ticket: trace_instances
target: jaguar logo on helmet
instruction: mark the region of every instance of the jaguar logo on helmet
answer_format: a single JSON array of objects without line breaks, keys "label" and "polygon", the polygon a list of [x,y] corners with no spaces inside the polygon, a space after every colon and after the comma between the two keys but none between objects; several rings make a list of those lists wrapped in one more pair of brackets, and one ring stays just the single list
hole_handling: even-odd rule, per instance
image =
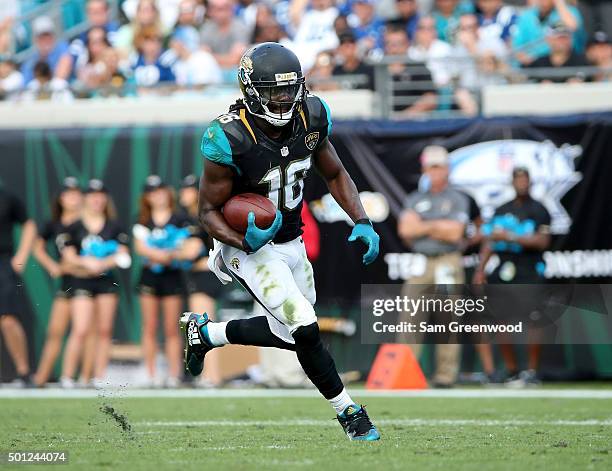
[{"label": "jaguar logo on helmet", "polygon": [[[239,67],[239,71],[238,73],[240,81],[244,84],[249,84],[249,76],[253,70],[253,64],[251,58],[245,55],[243,55],[240,61]],[[251,91],[250,89],[247,91]]]},{"label": "jaguar logo on helmet", "polygon": [[298,58],[291,50],[277,43],[268,42],[256,45],[247,50],[240,61],[238,76],[239,82],[245,105],[250,114],[261,118],[275,126],[284,126],[292,120],[302,104],[306,93],[305,81]]}]

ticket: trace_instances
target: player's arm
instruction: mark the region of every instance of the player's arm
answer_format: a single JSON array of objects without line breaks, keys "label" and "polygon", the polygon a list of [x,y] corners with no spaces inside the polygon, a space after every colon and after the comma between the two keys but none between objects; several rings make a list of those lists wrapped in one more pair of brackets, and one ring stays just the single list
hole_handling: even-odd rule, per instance
[{"label": "player's arm", "polygon": [[373,262],[379,254],[379,236],[374,230],[362,204],[355,184],[340,160],[333,146],[326,137],[314,153],[315,167],[326,183],[330,193],[355,224],[348,241],[353,242],[359,239],[367,245],[368,249],[363,258],[363,263],[367,265]]},{"label": "player's arm", "polygon": [[411,244],[413,240],[429,235],[430,227],[420,216],[417,212],[412,209],[405,209],[400,215],[398,222],[398,233],[401,239],[407,244]]},{"label": "player's arm", "polygon": [[465,231],[465,224],[459,221],[448,219],[440,219],[436,220],[428,221],[429,231],[429,236],[440,241],[452,243],[457,243],[462,239]]},{"label": "player's arm", "polygon": [[340,160],[335,149],[327,137],[325,138],[314,154],[316,169],[326,182],[328,188],[331,194],[341,207],[355,223],[360,220],[367,220],[368,218],[362,205],[356,186]]},{"label": "player's arm", "polygon": [[475,284],[482,284],[486,282],[485,268],[489,260],[493,253],[493,251],[490,243],[486,240],[481,244],[481,249],[479,253],[479,263],[474,272],[472,283]]},{"label": "player's arm", "polygon": [[62,272],[60,264],[51,257],[48,253],[46,249],[46,241],[41,237],[37,237],[33,247],[33,255],[49,274],[51,276],[54,278],[61,276]]},{"label": "player's arm", "polygon": [[233,177],[232,170],[227,166],[217,164],[208,159],[204,159],[204,167],[200,182],[198,211],[200,223],[207,234],[221,242],[239,249],[243,250],[243,241],[244,235],[239,233],[228,225],[221,212],[223,205],[232,197]]},{"label": "player's arm", "polygon": [[547,249],[550,246],[551,238],[550,234],[547,232],[538,232],[531,235],[517,237],[514,241],[520,244],[524,249],[543,251]]},{"label": "player's arm", "polygon": [[18,248],[11,262],[14,272],[21,273],[24,271],[26,263],[37,235],[37,230],[35,222],[28,218],[23,224]]}]

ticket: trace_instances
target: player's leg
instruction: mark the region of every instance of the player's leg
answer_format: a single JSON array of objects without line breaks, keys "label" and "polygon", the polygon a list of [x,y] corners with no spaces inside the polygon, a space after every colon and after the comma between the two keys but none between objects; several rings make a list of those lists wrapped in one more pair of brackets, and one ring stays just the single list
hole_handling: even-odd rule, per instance
[{"label": "player's leg", "polygon": [[[349,438],[361,440],[375,440],[379,438],[379,434],[370,421],[363,407],[355,404],[345,388],[337,372],[333,359],[321,341],[318,326],[315,319],[315,323],[297,329],[292,335],[295,340],[298,359],[307,375],[336,411],[338,419]],[[316,301],[316,293],[312,266],[308,259],[303,242],[300,238],[284,245],[290,254],[290,263],[293,279],[302,296],[313,306]],[[317,376],[322,386],[318,385],[313,376]]]},{"label": "player's leg", "polygon": [[113,293],[98,294],[95,299],[97,323],[97,332],[96,353],[94,367],[94,384],[100,382],[105,378],[110,355],[110,350],[114,323],[118,301],[118,296]]},{"label": "player's leg", "polygon": [[94,312],[94,318],[91,323],[88,334],[85,340],[81,356],[81,361],[78,384],[82,385],[88,385],[92,380],[94,374],[95,360],[97,349],[97,317]]},{"label": "player's leg", "polygon": [[92,297],[88,294],[83,294],[75,295],[70,302],[71,320],[71,331],[65,348],[61,379],[62,387],[74,387],[74,378],[85,340],[90,330],[92,322],[94,318],[94,302]]},{"label": "player's leg", "polygon": [[[199,290],[197,291],[193,290],[189,296],[189,310],[192,312],[204,312],[208,314],[211,320],[215,321],[216,304],[215,300],[211,295]],[[203,376],[201,385],[210,385],[215,386],[221,384],[221,374],[219,364],[218,352],[212,351],[207,355],[206,364],[206,368]],[[212,273],[210,273],[215,279],[210,281],[214,283],[219,283]]]},{"label": "player's leg", "polygon": [[[249,289],[256,300],[267,310],[270,315],[286,326],[294,341],[297,358],[309,379],[334,408],[345,431],[351,439],[374,440],[379,438],[379,434],[368,418],[366,410],[355,404],[346,391],[337,371],[332,357],[322,343],[315,313],[311,302],[315,301],[314,281],[310,264],[305,256],[305,251],[300,239],[288,243],[267,246],[256,253],[246,256],[245,252],[229,249],[223,253],[226,264],[233,274]],[[294,277],[294,272],[299,274],[300,287]]]},{"label": "player's leg", "polygon": [[176,295],[170,295],[161,298],[166,359],[168,364],[168,377],[166,383],[168,387],[178,387],[180,383],[179,374],[180,369],[182,348],[181,341],[177,327],[177,315],[181,312],[182,300],[180,296]]},{"label": "player's leg", "polygon": [[146,294],[141,292],[139,297],[142,317],[142,325],[141,344],[145,366],[151,383],[154,383],[155,373],[155,361],[157,350],[158,317],[159,299],[154,294]]},{"label": "player's leg", "polygon": [[0,328],[2,332],[7,350],[13,361],[18,375],[21,377],[27,377],[30,371],[29,369],[26,337],[23,327],[17,318],[11,314],[0,315]]},{"label": "player's leg", "polygon": [[34,381],[37,386],[43,386],[48,380],[56,360],[61,350],[63,338],[68,328],[70,320],[70,308],[69,299],[57,296],[54,300],[50,313],[45,342],[37,370],[35,374]]}]

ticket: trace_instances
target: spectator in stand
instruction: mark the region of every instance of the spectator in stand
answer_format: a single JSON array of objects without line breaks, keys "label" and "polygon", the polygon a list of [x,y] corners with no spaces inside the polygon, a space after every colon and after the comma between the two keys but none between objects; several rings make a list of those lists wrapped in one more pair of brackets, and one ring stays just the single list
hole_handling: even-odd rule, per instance
[{"label": "spectator in stand", "polygon": [[195,0],[182,0],[179,5],[179,11],[177,21],[173,29],[173,32],[180,28],[187,29],[193,29],[197,33],[199,28],[198,21],[198,6]]},{"label": "spectator in stand", "polygon": [[502,65],[508,54],[506,45],[500,37],[490,35],[486,40],[481,36],[482,28],[479,28],[477,16],[473,14],[461,15],[459,22],[459,29],[456,35],[453,51],[453,75],[458,76],[460,86],[470,90],[476,90],[491,82],[492,78],[499,65],[499,73],[503,70]]},{"label": "spectator in stand", "polygon": [[[403,62],[389,64],[389,70],[393,83],[394,110],[407,115],[420,115],[436,109],[438,101],[431,74],[423,62],[419,62],[407,64]],[[385,55],[398,56],[407,56],[409,48],[409,42],[407,34],[404,28],[400,26],[389,25],[384,32]],[[409,89],[399,88],[396,86],[405,87],[411,84],[415,86]]]},{"label": "spectator in stand", "polygon": [[47,63],[50,69],[52,77],[54,77],[64,81],[68,79],[72,70],[72,59],[68,51],[68,44],[64,41],[58,41],[55,34],[55,26],[51,18],[44,16],[39,16],[32,23],[32,29],[34,37],[35,51],[33,55],[21,65],[21,70],[25,83],[29,83],[34,77],[34,68],[37,63],[42,62]]},{"label": "spectator in stand", "polygon": [[586,31],[589,33],[589,37],[599,31],[603,32],[609,36],[612,36],[612,1],[608,0],[580,0],[578,3],[578,7],[583,17]]},{"label": "spectator in stand", "polygon": [[0,55],[7,54],[13,50],[13,36],[12,32],[13,28],[14,18],[18,16],[19,12],[19,7],[17,0],[7,1],[0,11]]},{"label": "spectator in stand", "polygon": [[332,53],[327,51],[325,51],[318,54],[316,58],[315,63],[310,69],[306,77],[307,79],[308,88],[314,91],[326,91],[338,89],[338,86],[332,75],[334,67],[334,61]]},{"label": "spectator in stand", "polygon": [[87,89],[94,89],[100,86],[105,80],[107,72],[105,63],[103,59],[106,49],[111,47],[106,31],[103,27],[93,27],[88,32],[86,38],[86,47],[85,54],[81,55],[76,64],[76,73],[78,81]]},{"label": "spectator in stand", "polygon": [[[550,53],[533,61],[527,68],[555,68],[584,67],[589,65],[587,59],[583,54],[575,52],[572,48],[572,33],[570,29],[562,23],[557,23],[547,33],[546,40],[550,49]],[[548,75],[539,74],[534,77],[537,82],[544,83],[562,83],[566,82],[571,83],[584,81],[585,76],[582,72],[572,73],[569,77],[566,75],[559,75],[552,73]]]},{"label": "spectator in stand", "polygon": [[[113,44],[115,33],[119,28],[119,24],[111,19],[110,14],[110,9],[108,4],[108,0],[88,0],[86,7],[86,15],[90,28],[97,27],[101,27],[106,31],[109,42]],[[87,33],[85,32],[77,37],[85,44],[87,44]]]},{"label": "spectator in stand", "polygon": [[586,54],[589,63],[593,66],[599,67],[603,69],[607,69],[607,71],[598,72],[594,77],[594,81],[612,81],[612,44],[607,34],[603,31],[599,31],[594,33],[588,43]]},{"label": "spectator in stand", "polygon": [[[209,0],[207,14],[208,12],[209,19],[205,21],[201,29],[201,42],[203,47],[212,54],[221,68],[227,71],[227,80],[236,67],[249,42],[249,32],[243,23],[238,19],[234,17],[234,10],[235,4],[233,0]],[[232,80],[236,79],[232,75]]]},{"label": "spectator in stand", "polygon": [[355,36],[351,32],[346,32],[341,34],[339,38],[340,44],[336,52],[336,58],[338,62],[333,69],[332,75],[338,78],[345,75],[360,75],[365,79],[365,83],[358,83],[350,82],[341,88],[365,89],[374,90],[374,72],[373,67],[363,62],[359,54]]},{"label": "spectator in stand", "polygon": [[288,48],[293,50],[293,44],[276,20],[275,18],[264,18],[266,19],[257,20],[251,43],[255,44],[265,42],[277,42]]},{"label": "spectator in stand", "polygon": [[369,54],[373,51],[382,51],[383,45],[384,25],[382,21],[375,13],[375,6],[373,0],[353,0],[352,5],[352,12],[348,18],[349,25],[352,29],[358,42],[360,50]]},{"label": "spectator in stand", "polygon": [[533,6],[523,11],[517,20],[512,39],[512,46],[517,60],[523,65],[528,65],[536,59],[545,56],[551,52],[546,38],[547,29],[560,22],[572,33],[572,44],[575,52],[583,52],[585,39],[582,17],[577,8],[567,4],[566,0],[534,0]]},{"label": "spectator in stand", "polygon": [[403,24],[405,27],[410,41],[414,40],[414,37],[420,16],[416,0],[396,0],[396,8],[398,15],[394,21]]},{"label": "spectator in stand", "polygon": [[347,16],[345,15],[338,15],[334,21],[333,23],[334,31],[335,31],[338,38],[339,38],[342,33],[348,32],[352,31],[349,25]]},{"label": "spectator in stand", "polygon": [[309,70],[313,65],[318,54],[322,51],[335,50],[338,45],[338,39],[334,27],[334,22],[339,13],[332,0],[294,0],[290,6],[290,18],[296,33],[294,37],[295,51],[305,71]]},{"label": "spectator in stand", "polygon": [[171,38],[170,43],[170,52],[174,53],[176,60],[173,65],[172,69],[175,76],[177,85],[188,88],[199,87],[212,84],[217,84],[221,83],[223,78],[221,69],[212,55],[208,52],[199,48],[199,35],[197,31],[184,26],[177,29]]},{"label": "spectator in stand", "polygon": [[71,101],[74,97],[68,88],[68,83],[64,80],[53,78],[52,71],[48,63],[44,61],[40,61],[34,65],[33,74],[33,79],[27,83],[26,88],[21,97],[23,101],[42,100],[49,100],[61,102]]},{"label": "spectator in stand", "polygon": [[167,56],[162,58],[162,36],[159,30],[153,26],[149,26],[140,30],[134,40],[138,55],[133,59],[131,67],[133,71],[135,82],[138,87],[153,87],[161,83],[171,83],[176,79],[171,69],[171,61],[169,61]]},{"label": "spectator in stand", "polygon": [[[274,17],[273,13],[269,5],[263,4],[256,0],[237,0],[237,7],[235,13],[236,16],[247,28],[251,35],[254,31],[258,17],[262,15],[262,10],[266,16],[268,15],[272,18]],[[263,18],[261,18],[262,22]]]},{"label": "spectator in stand", "polygon": [[102,28],[109,43],[114,44],[115,35],[119,27],[118,23],[110,19],[110,9],[107,0],[88,0],[86,7],[86,14],[90,29],[79,34],[70,44],[70,51],[73,61],[74,72],[78,75],[77,69],[84,61],[88,61],[88,36],[92,28]]},{"label": "spectator in stand", "polygon": [[111,47],[104,49],[101,59],[105,68],[105,73],[101,76],[101,80],[96,92],[96,96],[123,96],[125,92],[124,87],[127,81],[126,75],[120,66],[120,57],[118,51]]},{"label": "spectator in stand", "polygon": [[160,14],[155,0],[139,0],[134,17],[131,22],[121,27],[116,33],[114,45],[118,50],[122,59],[126,59],[136,50],[135,39],[143,28],[155,27],[160,33],[162,30],[160,19]]},{"label": "spectator in stand", "polygon": [[512,30],[517,18],[514,7],[503,4],[503,0],[477,0],[477,8],[478,12],[477,17],[479,25],[479,36],[483,41],[494,40],[493,38],[497,38],[506,42],[510,40]]},{"label": "spectator in stand", "polygon": [[[164,34],[169,33],[177,21],[179,14],[179,5],[182,0],[154,0],[156,4],[156,8],[159,12],[160,26]],[[139,6],[140,0],[120,0],[121,8],[130,22],[137,14],[137,10]]]},{"label": "spectator in stand", "polygon": [[0,57],[0,100],[7,99],[15,99],[24,86],[24,81],[23,76],[19,70],[18,70],[16,62],[10,57]]},{"label": "spectator in stand", "polygon": [[436,87],[445,87],[449,85],[451,80],[450,66],[451,66],[449,59],[452,53],[452,47],[446,42],[438,39],[436,32],[436,24],[435,19],[431,16],[422,16],[419,20],[414,40],[408,50],[408,56],[412,61],[425,63],[430,71]]},{"label": "spectator in stand", "polygon": [[455,33],[457,29],[460,16],[467,13],[474,13],[474,7],[472,3],[466,0],[435,0],[435,7],[432,13],[436,23],[436,27],[438,38],[447,42],[452,42]]}]

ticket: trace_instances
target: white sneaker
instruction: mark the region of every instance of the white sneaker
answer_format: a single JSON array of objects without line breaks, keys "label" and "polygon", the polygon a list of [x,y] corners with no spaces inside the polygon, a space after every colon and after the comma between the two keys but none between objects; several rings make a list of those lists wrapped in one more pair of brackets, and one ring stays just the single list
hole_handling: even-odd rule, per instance
[{"label": "white sneaker", "polygon": [[75,389],[76,385],[75,381],[71,378],[67,377],[61,377],[60,380],[60,387],[63,389]]},{"label": "white sneaker", "polygon": [[168,377],[165,384],[166,388],[175,389],[180,387],[181,385],[181,381],[176,377]]},{"label": "white sneaker", "polygon": [[103,389],[108,386],[108,382],[102,379],[98,378],[93,378],[90,382],[91,385],[94,389],[99,390]]}]

